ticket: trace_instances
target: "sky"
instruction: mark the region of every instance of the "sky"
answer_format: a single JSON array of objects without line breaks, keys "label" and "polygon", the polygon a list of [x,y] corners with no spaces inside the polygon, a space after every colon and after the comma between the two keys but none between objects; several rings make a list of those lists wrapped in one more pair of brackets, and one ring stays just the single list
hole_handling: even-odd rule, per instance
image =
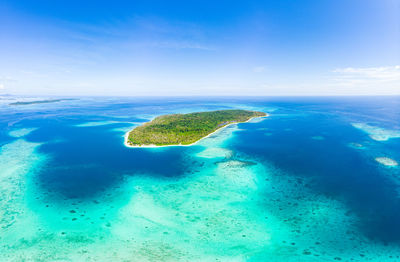
[{"label": "sky", "polygon": [[172,96],[251,96],[344,95],[400,95],[400,0],[296,0],[254,1],[225,0],[179,1],[128,1],[118,0],[110,1],[74,0],[64,1],[22,0],[0,0],[0,94],[37,95]]}]

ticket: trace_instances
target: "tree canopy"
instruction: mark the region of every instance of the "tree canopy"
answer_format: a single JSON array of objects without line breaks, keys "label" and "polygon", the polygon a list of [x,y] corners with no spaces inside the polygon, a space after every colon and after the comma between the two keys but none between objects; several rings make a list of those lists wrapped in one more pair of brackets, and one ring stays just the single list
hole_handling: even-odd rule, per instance
[{"label": "tree canopy", "polygon": [[217,110],[219,111],[201,112],[182,114],[173,114],[160,116],[149,122],[137,127],[130,131],[127,141],[128,145],[159,145],[187,145],[195,142],[220,128],[233,123],[245,122],[254,117],[259,117],[266,116],[266,114],[262,112],[243,110]]}]

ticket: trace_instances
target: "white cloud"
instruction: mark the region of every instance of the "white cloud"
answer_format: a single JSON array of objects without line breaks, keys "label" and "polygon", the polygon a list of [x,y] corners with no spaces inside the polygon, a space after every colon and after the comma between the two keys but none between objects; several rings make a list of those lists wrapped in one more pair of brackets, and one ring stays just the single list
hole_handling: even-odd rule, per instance
[{"label": "white cloud", "polygon": [[182,22],[171,22],[155,17],[146,17],[137,16],[123,19],[122,19],[98,26],[83,24],[68,23],[69,27],[65,28],[66,34],[74,40],[98,47],[102,41],[106,41],[107,47],[110,43],[117,46],[118,44],[131,46],[180,49],[215,50],[214,46],[208,44],[206,35],[207,33],[205,29],[197,24]]},{"label": "white cloud", "polygon": [[374,67],[356,68],[352,67],[344,68],[339,68],[332,71],[335,74],[331,80],[330,88],[335,88],[339,93],[358,95],[356,94],[381,95],[400,95],[400,65],[396,65],[394,66]]},{"label": "white cloud", "polygon": [[353,67],[335,69],[333,72],[339,75],[338,79],[344,79],[366,81],[376,80],[381,81],[400,81],[400,64],[395,66],[380,67],[358,68],[351,68]]},{"label": "white cloud", "polygon": [[39,72],[33,71],[22,70],[19,72],[27,76],[31,77],[40,78],[44,78],[49,76],[47,75]]},{"label": "white cloud", "polygon": [[161,48],[184,49],[196,49],[209,51],[213,51],[215,49],[214,48],[194,42],[186,41],[161,41],[157,42],[154,42],[147,45],[149,46]]},{"label": "white cloud", "polygon": [[0,84],[0,90],[4,90],[5,88],[4,84]]},{"label": "white cloud", "polygon": [[0,81],[5,82],[17,82],[17,80],[7,76],[0,76]]},{"label": "white cloud", "polygon": [[253,70],[255,73],[260,73],[265,71],[267,69],[263,66],[256,66],[258,67],[254,67]]}]

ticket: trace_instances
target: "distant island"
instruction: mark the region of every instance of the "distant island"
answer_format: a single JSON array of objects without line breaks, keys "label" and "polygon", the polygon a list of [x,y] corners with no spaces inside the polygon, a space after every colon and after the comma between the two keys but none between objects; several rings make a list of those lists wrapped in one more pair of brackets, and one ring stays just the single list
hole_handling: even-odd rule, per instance
[{"label": "distant island", "polygon": [[28,101],[22,101],[10,103],[9,105],[27,105],[36,104],[51,103],[63,101],[70,100],[77,100],[73,98],[69,98],[71,99],[52,99],[44,100]]},{"label": "distant island", "polygon": [[128,132],[125,136],[125,145],[131,147],[146,147],[190,145],[211,134],[219,129],[235,123],[246,122],[256,117],[264,117],[268,115],[263,112],[244,110],[217,110],[219,111],[201,112],[182,114],[175,114],[165,115],[157,117],[151,121],[139,126]]}]

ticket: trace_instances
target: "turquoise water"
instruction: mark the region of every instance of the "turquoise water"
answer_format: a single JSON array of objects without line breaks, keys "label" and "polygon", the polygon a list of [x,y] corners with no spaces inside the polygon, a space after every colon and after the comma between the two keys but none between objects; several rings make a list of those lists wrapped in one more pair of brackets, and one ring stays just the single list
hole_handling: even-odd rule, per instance
[{"label": "turquoise water", "polygon": [[[375,160],[391,159],[400,163],[400,97],[354,98],[195,98],[85,98],[57,103],[15,106],[0,102],[0,261],[400,261],[400,167]],[[229,108],[253,109],[268,112],[270,117],[227,127],[191,147],[128,148],[123,145],[123,136],[126,131],[161,114],[222,109]]]}]

